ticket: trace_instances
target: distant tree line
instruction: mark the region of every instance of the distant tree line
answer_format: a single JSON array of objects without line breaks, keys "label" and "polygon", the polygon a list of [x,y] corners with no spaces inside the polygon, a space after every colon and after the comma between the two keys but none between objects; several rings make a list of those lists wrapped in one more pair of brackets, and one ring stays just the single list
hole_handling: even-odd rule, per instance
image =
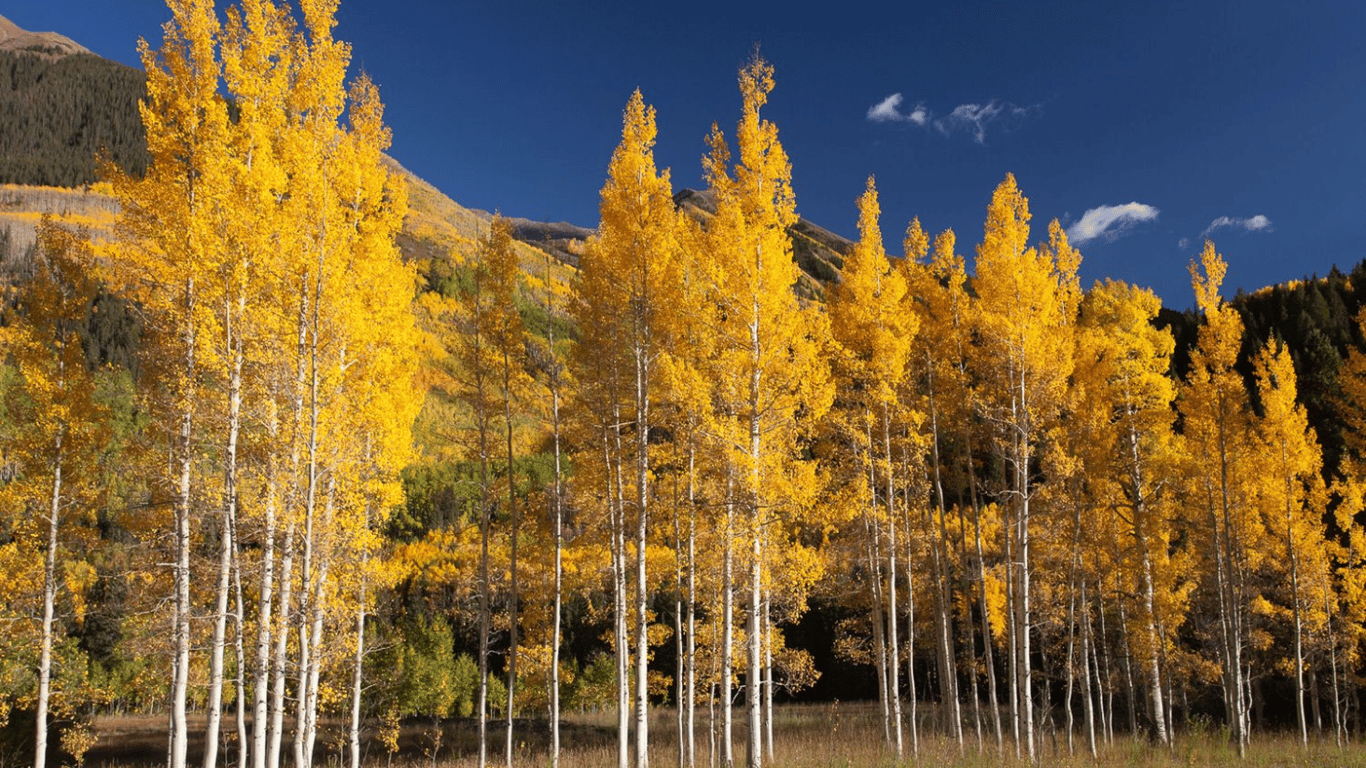
[{"label": "distant tree line", "polygon": [[53,60],[26,53],[4,51],[0,53],[0,183],[73,187],[97,180],[97,153],[103,151],[122,169],[138,177],[145,172],[148,161],[145,135],[137,105],[147,95],[143,72],[90,54],[76,54]]}]

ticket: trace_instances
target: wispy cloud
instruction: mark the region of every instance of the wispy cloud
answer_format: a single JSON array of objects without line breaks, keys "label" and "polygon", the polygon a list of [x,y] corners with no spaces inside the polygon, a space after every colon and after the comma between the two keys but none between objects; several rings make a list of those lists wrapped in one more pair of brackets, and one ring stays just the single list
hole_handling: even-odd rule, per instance
[{"label": "wispy cloud", "polygon": [[1269,218],[1264,215],[1259,214],[1248,218],[1238,218],[1223,216],[1216,219],[1201,233],[1201,237],[1208,237],[1214,230],[1225,227],[1239,227],[1249,232],[1264,231],[1272,231],[1272,223]]},{"label": "wispy cloud", "polygon": [[874,122],[909,122],[918,126],[923,126],[929,121],[929,114],[923,105],[917,105],[908,112],[903,114],[900,109],[903,99],[902,93],[895,93],[888,96],[882,101],[867,110],[867,119]]},{"label": "wispy cloud", "polygon": [[1101,239],[1107,242],[1114,240],[1138,223],[1156,220],[1160,211],[1157,208],[1136,202],[1114,206],[1103,205],[1086,211],[1080,219],[1067,230],[1068,237],[1071,242],[1078,245],[1094,240]]},{"label": "wispy cloud", "polygon": [[1178,242],[1178,248],[1183,251],[1189,248],[1190,244],[1189,238],[1181,237]]},{"label": "wispy cloud", "polygon": [[893,93],[877,104],[869,108],[867,112],[867,119],[874,122],[885,122],[900,121],[904,119],[903,115],[899,112],[899,107],[903,100],[902,93]]},{"label": "wispy cloud", "polygon": [[1022,107],[1010,103],[993,100],[985,104],[962,104],[954,108],[949,114],[937,118],[920,102],[907,111],[902,112],[903,94],[893,93],[868,109],[866,115],[867,119],[873,122],[906,122],[924,128],[932,127],[945,136],[961,131],[971,134],[977,143],[985,144],[988,127],[993,124],[1035,116],[1042,112],[1041,104]]}]

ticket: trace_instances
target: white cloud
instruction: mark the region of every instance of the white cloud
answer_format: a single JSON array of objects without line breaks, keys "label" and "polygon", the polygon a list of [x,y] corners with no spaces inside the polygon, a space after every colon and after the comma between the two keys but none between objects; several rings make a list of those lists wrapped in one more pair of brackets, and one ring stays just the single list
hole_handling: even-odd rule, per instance
[{"label": "white cloud", "polygon": [[1136,202],[1115,206],[1100,206],[1086,211],[1081,218],[1067,230],[1068,239],[1077,245],[1098,239],[1113,241],[1136,224],[1154,220],[1158,217],[1159,211],[1154,207]]},{"label": "white cloud", "polygon": [[1042,110],[1041,104],[1022,107],[1009,103],[993,100],[985,104],[961,104],[946,116],[937,118],[922,103],[918,103],[907,112],[902,111],[903,93],[893,93],[867,110],[866,119],[875,122],[907,122],[922,128],[933,128],[946,137],[957,131],[969,132],[977,143],[984,144],[989,125],[1000,122],[1013,122],[1039,115]]},{"label": "white cloud", "polygon": [[1183,251],[1189,248],[1190,244],[1189,238],[1182,237],[1178,242],[1178,248]]},{"label": "white cloud", "polygon": [[980,144],[985,143],[986,125],[999,117],[1005,108],[994,100],[985,105],[971,104],[962,104],[955,108],[951,114],[936,121],[936,126],[941,133],[947,136],[954,130],[966,130],[972,133],[976,142]]},{"label": "white cloud", "polygon": [[1264,215],[1259,214],[1248,218],[1238,218],[1223,216],[1216,219],[1201,233],[1201,237],[1206,237],[1216,229],[1224,227],[1240,227],[1249,232],[1262,231],[1272,231],[1272,223],[1269,218]]},{"label": "white cloud", "polygon": [[893,93],[877,104],[869,108],[867,112],[867,119],[876,122],[900,121],[905,118],[899,113],[899,107],[903,100],[902,93]]}]

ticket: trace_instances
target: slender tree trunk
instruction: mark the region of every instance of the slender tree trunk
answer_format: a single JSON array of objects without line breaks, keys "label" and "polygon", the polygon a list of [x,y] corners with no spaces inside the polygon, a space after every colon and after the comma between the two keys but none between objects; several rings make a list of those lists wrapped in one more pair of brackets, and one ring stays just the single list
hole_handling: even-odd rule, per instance
[{"label": "slender tree trunk", "polygon": [[[762,348],[759,332],[761,314],[757,298],[752,303],[750,322],[750,363],[753,368],[750,377],[748,405],[749,435],[749,459],[751,464],[750,511],[751,542],[750,585],[748,627],[748,655],[746,703],[748,716],[748,768],[762,768],[760,675],[761,659],[761,600],[763,565],[763,529],[765,524],[762,492],[762,438],[760,419],[761,372]],[[756,250],[756,274],[761,268],[763,250]]]},{"label": "slender tree trunk", "polygon": [[1074,519],[1074,528],[1072,544],[1073,549],[1069,580],[1069,597],[1067,622],[1066,678],[1064,700],[1066,724],[1067,749],[1069,755],[1074,754],[1074,728],[1073,701],[1075,670],[1074,650],[1075,642],[1076,613],[1080,526],[1080,507],[1076,505]]},{"label": "slender tree trunk", "polygon": [[774,690],[772,642],[773,632],[771,609],[771,592],[766,591],[763,610],[765,627],[764,638],[764,733],[767,759],[771,764],[774,760],[773,719]]},{"label": "slender tree trunk", "polygon": [[649,385],[650,371],[648,342],[643,350],[638,348],[636,355],[636,474],[635,503],[637,514],[636,526],[635,601],[636,648],[635,671],[636,682],[635,703],[635,768],[649,768],[649,690],[648,586],[646,563],[648,512],[649,448],[650,414]]},{"label": "slender tree trunk", "polygon": [[696,696],[696,550],[696,514],[697,504],[695,494],[695,448],[690,433],[689,448],[689,473],[688,506],[689,512],[687,554],[687,668],[686,729],[687,768],[695,768],[696,762],[695,722]]},{"label": "slender tree trunk", "polygon": [[[551,664],[550,705],[551,733],[551,768],[559,768],[561,747],[560,738],[560,653],[562,642],[563,553],[563,492],[560,435],[560,414],[559,369],[555,354],[553,304],[548,313],[547,330],[551,360],[552,430],[554,466],[553,530],[554,542],[554,592]],[[550,284],[547,268],[547,287]]]},{"label": "slender tree trunk", "polygon": [[889,661],[885,635],[886,629],[882,606],[883,600],[881,556],[879,543],[881,532],[873,510],[869,509],[865,524],[867,535],[866,550],[874,642],[875,663],[878,680],[879,703],[885,744],[894,746],[891,724],[891,693],[888,688],[889,672]]},{"label": "slender tree trunk", "polygon": [[[235,670],[234,679],[235,689],[235,713],[237,734],[238,754],[237,767],[244,768],[249,764],[252,756],[251,745],[246,716],[246,673],[247,668],[245,646],[245,612],[239,548],[234,545],[232,563],[234,586],[234,636]],[[234,518],[232,537],[235,544],[239,541],[238,521]]]},{"label": "slender tree trunk", "polygon": [[973,710],[974,728],[978,753],[982,751],[984,744],[980,693],[978,680],[974,622],[971,604],[973,599],[968,572],[968,565],[970,558],[967,546],[967,524],[962,503],[956,506],[958,521],[958,537],[957,544],[960,564],[959,575],[959,587],[966,609],[963,614],[960,642],[964,651]]},{"label": "slender tree trunk", "polygon": [[509,615],[509,646],[507,654],[507,679],[505,761],[507,768],[512,768],[514,743],[515,697],[517,686],[517,671],[519,607],[518,557],[520,513],[516,504],[514,463],[511,377],[511,361],[510,352],[505,341],[502,345],[502,393],[506,439],[506,464],[509,522],[511,531],[508,611]]},{"label": "slender tree trunk", "polygon": [[350,716],[348,738],[349,768],[360,768],[360,755],[361,711],[363,683],[363,670],[365,651],[366,597],[367,579],[365,575],[366,564],[362,562],[362,575],[359,587],[358,606],[356,613],[356,649],[353,661]]},{"label": "slender tree trunk", "polygon": [[1324,601],[1329,637],[1330,666],[1332,675],[1333,712],[1335,743],[1338,747],[1342,747],[1345,729],[1345,723],[1339,679],[1337,643],[1334,628],[1334,616],[1331,589],[1325,593]]},{"label": "slender tree trunk", "polygon": [[1012,519],[1006,519],[1010,505],[1002,505],[1001,510],[1003,519],[1001,528],[1005,546],[1006,608],[1005,606],[1008,653],[1012,734],[1017,759],[1021,757],[1022,747],[1020,727],[1022,716],[1020,701],[1020,689],[1018,613],[1017,609],[1018,595],[1017,565],[1015,548],[1016,532],[1012,530],[1017,523]]},{"label": "slender tree trunk", "polygon": [[[175,510],[177,564],[175,568],[174,640],[175,654],[172,705],[171,768],[185,768],[188,748],[187,707],[191,637],[190,566],[191,530],[190,494],[193,464],[192,413],[187,405],[181,410],[177,451],[180,475]],[[185,364],[186,385],[192,390],[184,396],[187,403],[192,402],[194,383],[197,374],[195,350],[196,344],[196,328],[193,321],[187,321],[184,340],[186,353]],[[187,316],[192,316],[195,308],[195,285],[192,277],[185,284],[184,307]]]},{"label": "slender tree trunk", "polygon": [[747,744],[747,764],[749,768],[760,768],[763,762],[761,709],[762,695],[762,680],[761,637],[763,632],[761,610],[763,548],[759,529],[762,525],[757,495],[751,501],[756,506],[753,510],[751,552],[747,638],[746,702],[748,733]]},{"label": "slender tree trunk", "polygon": [[237,450],[240,422],[242,357],[240,338],[234,336],[233,309],[230,300],[225,307],[225,346],[231,358],[228,374],[228,432],[225,453],[225,481],[218,568],[217,596],[210,665],[210,680],[203,762],[204,768],[216,768],[222,715],[222,698],[224,683],[224,662],[232,561],[235,544],[233,540],[233,520],[236,514],[237,476]]},{"label": "slender tree trunk", "polygon": [[[1018,656],[1019,691],[1022,714],[1021,729],[1024,733],[1027,757],[1032,764],[1036,759],[1032,686],[1031,631],[1030,486],[1028,465],[1030,460],[1028,431],[1019,437],[1020,448],[1015,469],[1017,476],[1016,487],[1020,490],[1018,527],[1019,571],[1017,600]],[[1024,383],[1022,378],[1020,388],[1021,404],[1024,398]]]},{"label": "slender tree trunk", "polygon": [[1302,746],[1308,746],[1308,732],[1305,707],[1303,631],[1303,623],[1300,604],[1298,565],[1298,552],[1294,542],[1293,527],[1293,515],[1290,502],[1290,483],[1287,477],[1286,490],[1286,541],[1291,571],[1292,599],[1294,630],[1294,644],[1296,695],[1296,708]]},{"label": "slender tree trunk", "polygon": [[276,613],[275,647],[272,662],[271,678],[274,684],[271,693],[269,739],[267,761],[267,768],[278,768],[281,764],[281,754],[283,738],[286,683],[288,638],[292,608],[293,563],[296,534],[296,522],[290,518],[285,530],[280,572],[281,591]]},{"label": "slender tree trunk", "polygon": [[[907,605],[906,634],[906,646],[908,662],[907,676],[908,686],[910,730],[911,734],[912,754],[915,759],[919,759],[919,742],[918,697],[914,669],[915,633],[915,597],[913,571],[909,566],[906,571],[906,601]],[[912,560],[909,491],[903,507],[903,523],[906,527],[907,539],[907,559],[908,565]]]},{"label": "slender tree trunk", "polygon": [[[1101,589],[1104,581],[1097,584],[1097,608],[1100,618],[1100,637],[1094,644],[1096,667],[1099,678],[1098,697],[1101,703],[1100,711],[1107,745],[1113,743],[1114,721],[1113,682],[1114,678],[1111,668],[1110,636],[1107,629],[1104,595]],[[1103,666],[1099,655],[1103,650]]]},{"label": "slender tree trunk", "polygon": [[[274,447],[267,461],[267,471],[264,530],[262,534],[261,572],[258,602],[253,693],[253,741],[251,751],[254,768],[267,768],[268,697],[270,680],[270,649],[272,637],[276,527],[276,500],[277,483]],[[279,435],[272,418],[270,432],[272,446]]]},{"label": "slender tree trunk", "polygon": [[1122,658],[1126,682],[1127,704],[1130,733],[1132,738],[1138,739],[1137,698],[1136,686],[1132,669],[1132,654],[1127,639],[1131,636],[1127,619],[1127,613],[1122,599],[1117,601],[1120,620],[1120,636],[1125,639]]},{"label": "slender tree trunk", "polygon": [[[480,472],[480,538],[479,585],[479,682],[476,706],[478,757],[478,768],[486,768],[488,760],[488,736],[489,666],[491,623],[490,547],[491,527],[491,487],[489,476],[488,413],[477,413]],[[482,382],[480,382],[478,395],[481,407],[484,402]]]},{"label": "slender tree trunk", "polygon": [[1083,576],[1080,587],[1080,592],[1081,642],[1083,693],[1085,697],[1085,707],[1087,746],[1093,760],[1097,755],[1095,712],[1091,682],[1091,627],[1090,608],[1087,598],[1087,582]]},{"label": "slender tree trunk", "polygon": [[631,677],[629,623],[630,606],[627,585],[626,518],[622,440],[621,439],[621,413],[617,409],[614,413],[614,448],[613,463],[616,493],[612,536],[615,548],[613,577],[615,610],[614,615],[616,638],[618,743],[618,768],[629,768],[631,761],[630,727],[632,710],[630,681]]},{"label": "slender tree trunk", "polygon": [[673,535],[675,568],[673,589],[674,593],[674,604],[673,608],[674,628],[675,678],[674,682],[675,720],[675,736],[678,747],[676,764],[678,768],[685,768],[687,763],[687,754],[685,742],[685,712],[684,703],[687,697],[686,686],[686,660],[684,654],[684,574],[682,528],[681,518],[678,506],[679,499],[676,476],[675,475],[673,493]]},{"label": "slender tree trunk", "polygon": [[51,665],[56,589],[56,561],[62,493],[63,445],[66,429],[59,427],[54,442],[53,478],[48,523],[48,535],[44,562],[43,615],[36,711],[35,750],[33,768],[45,768],[48,743],[47,728],[51,674]]},{"label": "slender tree trunk", "polygon": [[719,688],[722,699],[722,765],[726,768],[731,768],[734,764],[732,727],[733,723],[731,684],[733,678],[734,566],[734,483],[732,470],[728,470],[728,483],[726,507],[725,535],[723,554],[722,666]]},{"label": "slender tree trunk", "polygon": [[[890,652],[889,680],[888,684],[892,713],[895,748],[899,759],[904,752],[900,692],[900,668],[899,661],[900,651],[897,622],[898,614],[897,587],[897,530],[894,502],[893,474],[891,470],[893,463],[890,440],[890,416],[885,405],[882,410],[882,439],[887,467],[886,484],[885,489],[889,538],[888,551],[888,645]],[[869,452],[871,461],[873,451],[870,433]]]},{"label": "slender tree trunk", "polygon": [[[289,636],[294,615],[293,597],[294,569],[294,556],[298,541],[297,520],[295,513],[299,505],[299,489],[303,447],[305,396],[308,379],[308,330],[309,302],[308,279],[306,274],[299,283],[299,303],[296,318],[296,354],[294,388],[292,402],[293,429],[290,439],[291,446],[289,503],[285,507],[288,514],[280,571],[281,593],[274,632],[276,642],[272,674],[274,685],[272,692],[268,768],[277,768],[281,765]],[[301,574],[298,612],[301,618],[306,606],[306,583]]]}]

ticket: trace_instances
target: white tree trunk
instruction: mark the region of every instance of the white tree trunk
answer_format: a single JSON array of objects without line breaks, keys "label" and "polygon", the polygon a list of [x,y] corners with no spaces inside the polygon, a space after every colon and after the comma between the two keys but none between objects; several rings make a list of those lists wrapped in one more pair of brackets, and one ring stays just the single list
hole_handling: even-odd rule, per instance
[{"label": "white tree trunk", "polygon": [[35,750],[33,768],[45,768],[48,743],[47,728],[51,673],[51,662],[56,588],[56,560],[62,492],[62,474],[64,429],[59,428],[54,441],[53,479],[48,524],[48,537],[44,563],[43,614],[36,713]]}]

